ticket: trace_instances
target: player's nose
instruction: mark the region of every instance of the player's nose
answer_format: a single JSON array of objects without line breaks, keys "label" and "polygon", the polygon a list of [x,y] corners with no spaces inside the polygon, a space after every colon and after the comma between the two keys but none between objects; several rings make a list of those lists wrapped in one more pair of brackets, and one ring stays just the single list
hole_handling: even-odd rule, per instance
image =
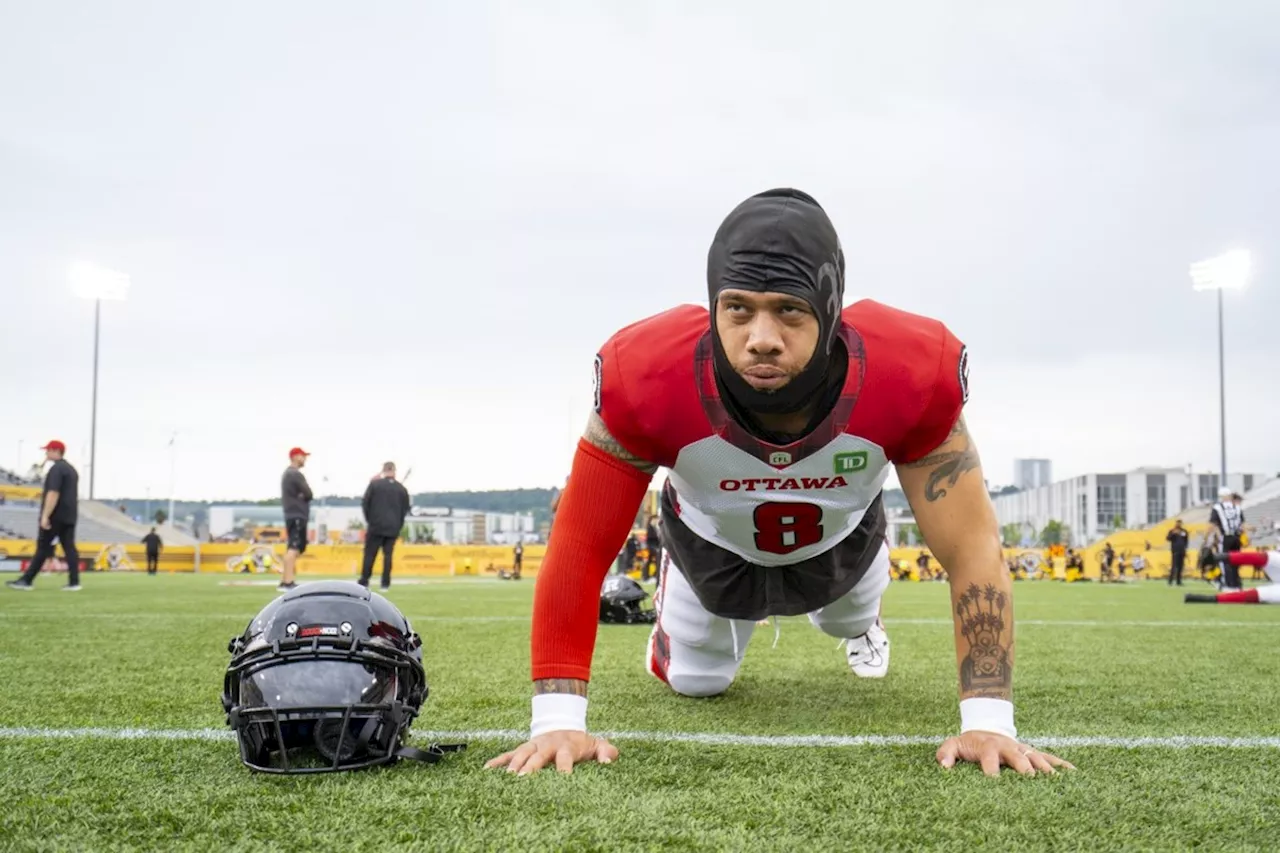
[{"label": "player's nose", "polygon": [[754,355],[774,355],[783,351],[783,342],[778,323],[764,312],[760,312],[751,322],[748,332],[747,347],[748,351]]}]

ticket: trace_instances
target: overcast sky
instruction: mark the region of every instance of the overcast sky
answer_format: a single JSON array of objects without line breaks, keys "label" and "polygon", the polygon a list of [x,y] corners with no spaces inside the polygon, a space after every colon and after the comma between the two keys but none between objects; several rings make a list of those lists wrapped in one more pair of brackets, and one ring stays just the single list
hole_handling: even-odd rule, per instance
[{"label": "overcast sky", "polygon": [[357,493],[386,457],[412,467],[415,490],[547,486],[561,483],[590,406],[592,354],[618,327],[679,303],[705,301],[705,253],[719,221],[743,197],[774,186],[794,185],[818,197],[838,227],[849,262],[847,292],[941,318],[971,347],[970,422],[992,483],[1010,482],[1015,456],[1051,457],[1056,476],[1150,465],[1217,467],[1217,369],[1214,295],[1191,292],[1187,264],[1236,246],[1253,250],[1257,275],[1250,290],[1226,295],[1230,468],[1278,471],[1277,338],[1280,328],[1280,6],[1267,0],[1210,2],[792,3],[174,2],[0,2],[0,465],[31,464],[45,439],[62,437],[83,474],[88,468],[94,306],[70,294],[66,265],[83,259],[130,273],[130,300],[103,305],[97,495],[169,494],[169,437],[176,431],[178,497],[271,497],[292,444],[314,452],[308,475],[331,493]]}]

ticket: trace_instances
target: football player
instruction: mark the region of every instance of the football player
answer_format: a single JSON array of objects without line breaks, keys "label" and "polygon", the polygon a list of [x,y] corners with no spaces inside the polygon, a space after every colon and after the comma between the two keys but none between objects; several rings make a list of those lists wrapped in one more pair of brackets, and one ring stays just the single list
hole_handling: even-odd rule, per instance
[{"label": "football player", "polygon": [[1190,593],[1186,594],[1184,599],[1185,603],[1237,603],[1280,604],[1280,552],[1270,551],[1266,552],[1233,552],[1226,554],[1221,558],[1237,568],[1247,566],[1262,568],[1267,577],[1272,583],[1268,585],[1207,595]]},{"label": "football player", "polygon": [[881,677],[889,665],[889,640],[879,621],[880,600],[891,579],[881,490],[893,465],[927,544],[951,579],[959,680],[961,734],[943,741],[935,757],[944,768],[965,760],[996,776],[1003,764],[1029,776],[1069,764],[1017,741],[1012,700],[1013,614],[999,533],[975,447],[960,412],[967,397],[968,371],[965,348],[941,323],[865,300],[844,309],[844,257],[833,225],[815,199],[794,189],[777,189],[749,198],[730,213],[716,233],[708,258],[708,308],[682,306],[625,328],[606,343],[595,358],[595,404],[574,462],[536,589],[532,630],[533,722],[529,741],[487,763],[523,775],[551,765],[566,773],[581,761],[611,762],[619,751],[586,730],[587,688],[597,629],[598,593],[658,466],[670,469],[661,504],[664,556],[656,603],[658,615],[647,649],[647,669],[677,694],[694,697],[718,695],[731,686],[758,619],[806,613],[817,629],[845,641],[848,664],[858,677]]}]

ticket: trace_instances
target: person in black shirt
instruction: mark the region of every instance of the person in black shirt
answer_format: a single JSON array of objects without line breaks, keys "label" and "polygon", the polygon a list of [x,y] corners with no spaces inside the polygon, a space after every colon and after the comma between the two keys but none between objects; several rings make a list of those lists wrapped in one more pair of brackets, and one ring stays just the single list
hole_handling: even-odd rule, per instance
[{"label": "person in black shirt", "polygon": [[647,524],[645,538],[646,560],[641,579],[646,580],[657,577],[661,547],[661,540],[656,517],[650,517]]},{"label": "person in black shirt", "polygon": [[302,471],[310,454],[298,447],[290,449],[290,465],[282,475],[282,509],[285,522],[287,543],[283,563],[282,578],[277,590],[286,591],[296,587],[295,575],[297,558],[306,551],[307,543],[307,532],[310,514],[310,505],[314,497],[311,489]]},{"label": "person in black shirt", "polygon": [[1175,525],[1168,533],[1166,537],[1171,551],[1171,567],[1168,581],[1168,585],[1182,585],[1182,577],[1188,542],[1188,533],[1180,519],[1175,521]]},{"label": "person in black shirt", "polygon": [[385,591],[390,588],[393,550],[404,524],[404,520],[410,510],[411,500],[406,488],[396,480],[396,465],[392,462],[386,462],[383,467],[382,474],[369,483],[361,503],[366,524],[366,532],[363,567],[359,583],[367,587],[370,581],[375,560],[379,549],[383,554],[383,568],[381,589]]},{"label": "person in black shirt", "polygon": [[524,551],[522,542],[517,541],[513,550],[513,569],[512,578],[516,580],[520,580],[522,576],[523,555]]},{"label": "person in black shirt", "polygon": [[620,558],[618,573],[625,575],[634,569],[634,565],[639,551],[639,540],[633,532],[628,538],[624,545],[623,552]]},{"label": "person in black shirt", "polygon": [[45,446],[46,458],[53,463],[46,475],[41,503],[40,524],[35,554],[27,570],[18,580],[7,582],[8,587],[21,590],[30,590],[34,579],[55,551],[55,542],[61,543],[68,565],[68,583],[62,588],[66,591],[79,591],[79,556],[74,542],[78,508],[78,471],[64,459],[65,445],[56,439]]},{"label": "person in black shirt", "polygon": [[158,566],[158,560],[163,544],[161,539],[158,535],[155,527],[152,527],[149,533],[140,541],[146,546],[147,573],[152,575],[156,574]]}]

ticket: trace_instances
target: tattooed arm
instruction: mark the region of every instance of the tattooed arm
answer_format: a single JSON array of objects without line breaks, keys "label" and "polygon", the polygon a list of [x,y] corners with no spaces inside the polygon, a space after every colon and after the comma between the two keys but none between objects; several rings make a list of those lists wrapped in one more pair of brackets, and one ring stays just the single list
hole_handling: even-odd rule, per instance
[{"label": "tattooed arm", "polygon": [[951,586],[961,699],[980,697],[1010,700],[1012,695],[1013,647],[1013,623],[1010,574],[1004,568],[998,526],[985,484],[977,451],[961,417],[944,443],[922,459],[898,466],[898,475],[925,542],[947,571]]},{"label": "tattooed arm", "polygon": [[657,471],[658,466],[633,454],[624,447],[610,432],[604,421],[599,414],[592,412],[589,418],[588,424],[583,436],[586,441],[596,447],[646,473],[652,474]]},{"label": "tattooed arm", "polygon": [[602,581],[629,532],[656,466],[626,449],[597,414],[592,414],[577,453],[553,534],[536,584],[531,642],[531,660],[534,683],[530,737],[524,744],[487,762],[485,766],[523,775],[553,766],[561,772],[570,773],[574,765],[583,761],[612,762],[619,751],[606,740],[589,735],[587,728],[587,698],[591,656],[595,646],[599,596]]},{"label": "tattooed arm", "polygon": [[1005,570],[997,520],[986,488],[977,451],[961,416],[942,445],[918,461],[897,465],[898,476],[925,542],[947,572],[950,582],[961,705],[962,734],[943,743],[936,756],[943,767],[951,767],[957,760],[979,763],[987,775],[997,775],[1002,764],[1028,776],[1070,764],[1017,742],[1013,723],[1012,684],[1014,657],[1014,632],[1010,574]]},{"label": "tattooed arm", "polygon": [[[590,416],[583,438],[592,445],[646,473],[652,474],[657,470],[657,466],[631,453],[611,434],[600,415],[593,412]],[[558,693],[586,697],[588,682],[576,679],[559,678],[534,680],[534,695]]]}]

